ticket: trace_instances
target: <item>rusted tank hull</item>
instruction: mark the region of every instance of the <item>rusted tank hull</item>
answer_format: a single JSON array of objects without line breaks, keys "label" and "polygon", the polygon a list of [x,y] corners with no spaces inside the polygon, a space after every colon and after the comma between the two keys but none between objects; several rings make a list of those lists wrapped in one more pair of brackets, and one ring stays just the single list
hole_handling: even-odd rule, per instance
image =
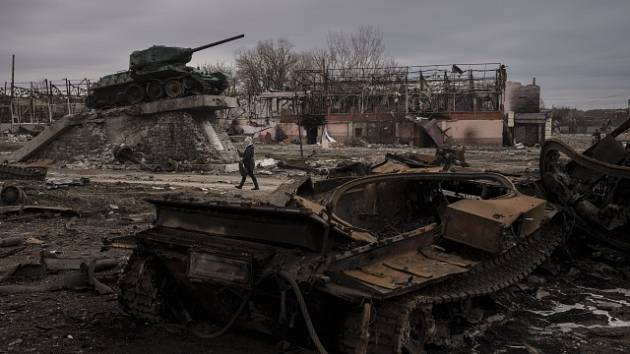
[{"label": "rusted tank hull", "polygon": [[[387,174],[345,180],[339,185],[328,181],[305,188],[296,188],[284,206],[197,202],[153,201],[157,211],[155,227],[135,235],[138,245],[131,263],[121,282],[123,309],[136,316],[153,318],[167,312],[187,321],[213,321],[226,324],[226,329],[235,323],[243,327],[273,334],[322,351],[325,346],[346,353],[365,346],[369,353],[398,353],[410,345],[408,333],[401,330],[389,333],[371,325],[356,329],[356,311],[378,321],[358,321],[379,326],[389,321],[380,314],[396,309],[413,313],[422,309],[423,321],[432,318],[433,305],[459,302],[498,290],[520,280],[548,256],[559,240],[557,224],[549,220],[553,213],[545,208],[544,201],[519,194],[509,180],[501,175],[476,173],[411,173]],[[462,236],[465,224],[487,222],[493,220],[491,227],[476,229]],[[391,328],[409,325],[410,317],[401,316]],[[145,264],[158,270],[142,281]],[[507,206],[499,219],[487,206],[498,210]],[[155,289],[131,286],[137,284],[156,284]],[[367,302],[374,304],[369,311],[360,306]],[[427,332],[427,343],[438,341]],[[461,216],[449,211],[449,207],[460,212]],[[501,243],[505,236],[511,241]],[[493,271],[494,277],[484,276]]]}]

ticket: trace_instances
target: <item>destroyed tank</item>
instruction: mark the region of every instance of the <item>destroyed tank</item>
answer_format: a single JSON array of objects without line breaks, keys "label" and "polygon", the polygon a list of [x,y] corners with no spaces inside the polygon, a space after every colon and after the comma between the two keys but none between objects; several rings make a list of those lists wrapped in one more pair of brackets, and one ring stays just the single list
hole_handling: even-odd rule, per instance
[{"label": "destroyed tank", "polygon": [[147,49],[131,52],[129,70],[105,76],[90,86],[86,103],[87,107],[100,109],[154,101],[164,98],[172,98],[200,94],[221,94],[228,86],[228,78],[223,72],[205,72],[185,65],[192,60],[193,53],[244,37],[243,34],[194,48],[171,47],[167,46],[155,45]]},{"label": "destroyed tank", "polygon": [[[520,194],[506,177],[493,173],[429,172],[408,171],[404,173],[387,173],[358,178],[346,177],[313,182],[308,178],[281,186],[265,203],[234,203],[226,201],[151,200],[156,210],[154,227],[134,235],[135,248],[120,278],[120,305],[125,312],[143,321],[179,320],[200,337],[213,338],[225,333],[232,325],[273,335],[295,344],[314,348],[321,353],[421,353],[426,346],[449,346],[450,337],[481,313],[478,297],[496,292],[523,279],[548,257],[560,241],[565,228],[558,214],[544,200]],[[207,321],[221,326],[210,332],[202,324]]]},{"label": "destroyed tank", "polygon": [[620,251],[630,252],[630,146],[627,140],[624,145],[620,138],[630,127],[630,118],[582,153],[578,153],[569,145],[559,139],[550,139],[545,141],[541,149],[540,162],[540,173],[543,186],[548,199],[562,206],[572,214],[578,228],[594,240],[604,243]]}]

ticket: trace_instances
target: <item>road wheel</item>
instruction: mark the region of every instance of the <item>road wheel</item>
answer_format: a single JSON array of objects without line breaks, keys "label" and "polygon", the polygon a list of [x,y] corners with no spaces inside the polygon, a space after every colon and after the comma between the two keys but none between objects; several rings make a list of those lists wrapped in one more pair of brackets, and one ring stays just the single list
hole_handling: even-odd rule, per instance
[{"label": "road wheel", "polygon": [[202,90],[201,85],[194,79],[190,77],[184,79],[184,87],[186,92],[190,94],[200,94]]},{"label": "road wheel", "polygon": [[5,185],[0,192],[0,199],[4,204],[8,205],[12,205],[16,204],[20,202],[24,199],[25,194],[19,187],[12,185]]},{"label": "road wheel", "polygon": [[164,87],[164,90],[166,94],[169,98],[173,98],[178,97],[183,95],[185,90],[182,81],[177,79],[172,79],[168,81],[167,81]]},{"label": "road wheel", "polygon": [[152,80],[147,83],[146,88],[146,94],[149,100],[151,101],[159,99],[164,95],[164,91],[162,82],[158,80]]},{"label": "road wheel", "polygon": [[127,100],[126,91],[118,91],[113,93],[110,97],[110,104],[112,107],[117,106],[121,106],[127,104]]},{"label": "road wheel", "polygon": [[136,84],[134,84],[130,86],[125,90],[125,95],[127,103],[132,104],[136,104],[142,102],[144,98],[144,91],[142,87]]}]

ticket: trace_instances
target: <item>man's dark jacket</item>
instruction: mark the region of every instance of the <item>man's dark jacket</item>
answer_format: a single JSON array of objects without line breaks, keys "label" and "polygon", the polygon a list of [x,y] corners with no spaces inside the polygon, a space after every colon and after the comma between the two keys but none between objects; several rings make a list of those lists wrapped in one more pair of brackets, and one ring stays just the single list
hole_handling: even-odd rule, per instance
[{"label": "man's dark jacket", "polygon": [[254,144],[247,146],[244,151],[242,160],[245,168],[248,172],[253,172],[255,167],[254,152]]}]

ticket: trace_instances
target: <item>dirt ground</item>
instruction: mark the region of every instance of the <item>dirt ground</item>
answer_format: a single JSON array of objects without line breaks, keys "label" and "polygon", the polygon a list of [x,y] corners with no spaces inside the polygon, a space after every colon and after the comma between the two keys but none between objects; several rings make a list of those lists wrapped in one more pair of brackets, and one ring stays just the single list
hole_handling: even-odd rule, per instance
[{"label": "dirt ground", "polygon": [[[525,281],[487,299],[489,311],[485,319],[454,340],[460,353],[595,353],[630,352],[630,266],[626,255],[616,254],[575,235],[568,239],[570,247],[561,247],[548,262]],[[44,182],[16,181],[26,192],[30,205],[69,207],[78,212],[79,216],[45,213],[22,215],[0,215],[0,240],[18,236],[31,239],[24,245],[0,248],[0,268],[5,270],[16,264],[38,263],[43,254],[66,259],[114,259],[124,263],[131,251],[119,249],[103,250],[103,239],[128,235],[150,227],[154,214],[146,198],[161,198],[168,193],[197,199],[230,198],[263,199],[281,184],[303,173],[299,171],[264,168],[259,176],[262,191],[250,191],[250,183],[241,191],[233,187],[241,179],[237,172],[219,174],[175,173],[152,174],[135,170],[75,170],[54,168],[49,171],[49,179],[89,177],[89,184],[48,190]],[[109,294],[99,294],[93,289],[59,288],[52,285],[65,282],[64,273],[43,273],[34,267],[34,271],[17,274],[3,281],[1,285],[30,286],[32,291],[0,294],[0,353],[278,353],[277,340],[258,334],[234,331],[214,340],[199,339],[177,326],[168,324],[152,325],[135,322],[118,309],[116,291],[117,267],[98,273],[98,279],[115,291]],[[474,168],[499,171],[511,174],[532,173],[537,169],[539,149],[487,148],[466,148],[467,162]],[[382,147],[325,150],[305,146],[304,153],[316,168],[332,167],[342,160],[380,161],[387,152],[409,151],[433,153],[433,149],[386,148]],[[298,146],[258,145],[258,158],[297,159],[300,155]],[[575,138],[576,145],[584,145],[582,140]]]}]

